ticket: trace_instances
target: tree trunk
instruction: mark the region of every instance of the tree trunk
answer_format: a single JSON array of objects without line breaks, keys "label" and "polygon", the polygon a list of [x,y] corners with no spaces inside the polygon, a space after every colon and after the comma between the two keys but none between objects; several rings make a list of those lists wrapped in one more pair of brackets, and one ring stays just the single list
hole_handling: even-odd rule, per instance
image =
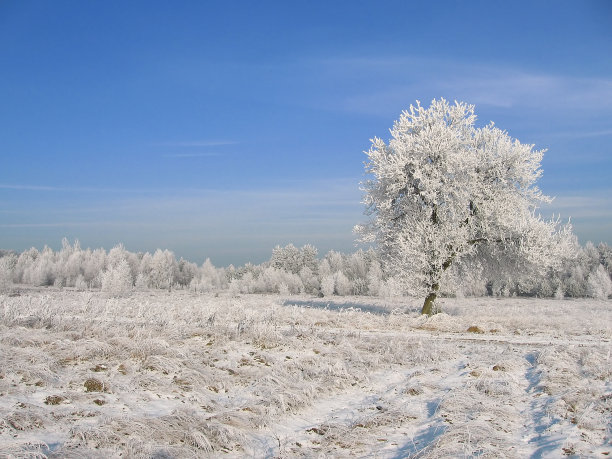
[{"label": "tree trunk", "polygon": [[[421,314],[426,314],[430,316],[432,315],[434,311],[433,307],[439,290],[439,283],[435,282],[430,286],[430,291],[425,300],[422,309]],[[451,248],[451,255],[446,259],[442,265],[441,273],[442,273],[450,267],[454,261],[457,254],[457,250]],[[429,274],[435,279],[437,270],[432,270]],[[437,218],[436,210],[434,207],[433,217]]]},{"label": "tree trunk", "polygon": [[433,308],[435,300],[437,297],[437,293],[439,289],[439,284],[434,284],[431,288],[431,290],[424,302],[422,309],[421,314],[426,314],[431,316],[433,312]]}]

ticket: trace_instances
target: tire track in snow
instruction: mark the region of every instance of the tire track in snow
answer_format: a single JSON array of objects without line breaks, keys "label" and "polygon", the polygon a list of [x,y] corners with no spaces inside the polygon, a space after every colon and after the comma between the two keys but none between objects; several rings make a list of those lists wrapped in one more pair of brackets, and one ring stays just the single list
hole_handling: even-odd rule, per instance
[{"label": "tire track in snow", "polygon": [[[280,457],[311,456],[315,450],[324,455],[360,457],[365,456],[400,458],[416,456],[429,449],[448,428],[444,418],[439,416],[438,409],[443,397],[461,385],[466,373],[465,358],[443,362],[437,362],[427,366],[403,367],[392,367],[373,373],[369,382],[362,385],[320,400],[298,414],[284,418],[276,425],[257,436],[251,444],[256,445],[248,454],[253,457]],[[351,448],[343,448],[344,441],[350,443]],[[441,365],[447,370],[440,370]]]},{"label": "tire track in snow", "polygon": [[541,458],[546,456],[555,452],[559,453],[565,440],[564,436],[558,434],[552,435],[548,430],[557,423],[556,419],[549,415],[549,412],[554,399],[545,393],[540,386],[541,382],[541,374],[542,370],[538,361],[539,353],[536,351],[526,353],[525,358],[529,364],[525,374],[525,378],[527,385],[525,392],[528,397],[527,409],[523,414],[523,418],[526,419],[523,435],[523,439],[532,449],[529,454],[531,458]]},{"label": "tire track in snow", "polygon": [[[282,419],[279,423],[257,437],[255,442],[257,446],[248,453],[254,457],[271,457],[303,455],[310,455],[314,448],[325,454],[325,441],[337,434],[345,433],[352,437],[358,429],[360,440],[371,454],[373,446],[380,446],[382,442],[376,433],[381,433],[375,423],[387,414],[394,416],[399,414],[398,406],[406,415],[406,420],[413,420],[426,412],[426,403],[409,400],[410,395],[405,393],[407,382],[419,371],[414,368],[410,369],[391,367],[372,374],[369,381],[359,387],[355,386],[346,391],[321,399],[299,413]],[[385,443],[394,444],[396,448],[406,441],[406,433],[398,428],[403,422],[395,423],[395,434],[385,430]],[[346,449],[346,456],[354,456],[356,451]],[[373,425],[369,426],[367,421],[373,421]]]},{"label": "tire track in snow", "polygon": [[[506,457],[551,457],[563,454],[565,424],[557,426],[559,420],[549,416],[549,412],[556,399],[542,390],[541,365],[537,358],[541,351],[551,346],[550,340],[535,336],[498,335],[493,337],[464,335],[458,333],[428,334],[420,332],[405,334],[406,340],[428,338],[428,345],[438,346],[444,357],[439,360],[413,366],[394,366],[371,373],[369,381],[317,401],[298,414],[285,417],[255,437],[249,454],[253,457],[310,457],[314,456],[403,458],[412,457],[434,457],[453,455],[477,455],[496,451]],[[572,345],[581,347],[591,341],[577,336]],[[397,420],[389,420],[387,416],[395,416]],[[381,339],[392,334],[382,333]]]}]

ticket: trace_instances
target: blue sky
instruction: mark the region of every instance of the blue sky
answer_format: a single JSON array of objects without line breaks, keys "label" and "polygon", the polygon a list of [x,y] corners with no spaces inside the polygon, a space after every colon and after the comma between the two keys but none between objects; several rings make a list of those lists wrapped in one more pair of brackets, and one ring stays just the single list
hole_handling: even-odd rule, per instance
[{"label": "blue sky", "polygon": [[266,1],[146,2],[93,1],[85,2],[3,0],[0,5],[0,248],[20,250],[46,244],[58,248],[62,237],[79,238],[82,246],[110,248],[121,241],[131,251],[153,251],[160,246],[198,263],[209,257],[217,265],[265,261],[275,245],[312,243],[321,250],[354,251],[353,226],[364,220],[359,188],[370,137],[388,138],[393,121],[412,103],[441,97],[475,103],[480,125],[492,121],[522,142],[548,149],[543,161],[542,190],[557,199],[541,213],[570,217],[580,241],[612,242],[612,1],[505,2]]}]

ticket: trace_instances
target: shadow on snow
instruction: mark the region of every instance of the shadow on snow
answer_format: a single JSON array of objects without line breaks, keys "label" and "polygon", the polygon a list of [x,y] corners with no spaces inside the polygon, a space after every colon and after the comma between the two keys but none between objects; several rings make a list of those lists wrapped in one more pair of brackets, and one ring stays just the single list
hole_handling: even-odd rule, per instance
[{"label": "shadow on snow", "polygon": [[341,303],[333,301],[317,300],[286,300],[282,302],[282,306],[293,306],[342,312],[347,312],[351,311],[360,312],[364,312],[384,316],[392,314],[406,314],[420,311],[420,310],[409,305],[400,308],[387,306],[379,306],[366,303],[350,302],[351,301]]},{"label": "shadow on snow", "polygon": [[525,372],[525,377],[529,383],[525,391],[530,394],[534,395],[533,399],[530,404],[532,434],[527,443],[534,445],[535,451],[529,456],[533,459],[539,459],[545,457],[552,453],[557,452],[562,446],[565,439],[562,435],[555,434],[551,434],[550,429],[561,421],[557,417],[551,415],[551,407],[554,402],[554,398],[545,394],[540,386],[541,382],[541,372],[538,361],[539,353],[535,352],[531,352],[524,356],[530,365]]},{"label": "shadow on snow", "polygon": [[417,435],[397,451],[397,452],[392,459],[401,459],[409,457],[418,457],[424,455],[429,450],[435,447],[437,439],[448,430],[448,426],[443,425],[438,422],[426,427]]}]

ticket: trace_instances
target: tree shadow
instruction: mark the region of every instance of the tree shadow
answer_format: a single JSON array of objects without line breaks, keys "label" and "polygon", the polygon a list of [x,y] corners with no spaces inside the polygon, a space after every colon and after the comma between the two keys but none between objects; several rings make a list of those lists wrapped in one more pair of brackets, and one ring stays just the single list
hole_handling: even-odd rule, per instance
[{"label": "tree shadow", "polygon": [[316,300],[286,300],[282,302],[282,306],[295,306],[316,309],[320,309],[341,312],[350,312],[348,311],[364,312],[377,315],[386,316],[393,314],[411,314],[420,310],[409,304],[402,307],[387,306],[381,305],[377,305],[352,301],[339,302],[331,300]]},{"label": "tree shadow", "polygon": [[443,425],[440,423],[435,423],[432,425],[427,427],[403,446],[399,448],[394,456],[391,457],[394,459],[401,459],[409,457],[420,457],[426,454],[427,451],[434,448],[437,440],[442,435],[448,430],[448,426]]}]

